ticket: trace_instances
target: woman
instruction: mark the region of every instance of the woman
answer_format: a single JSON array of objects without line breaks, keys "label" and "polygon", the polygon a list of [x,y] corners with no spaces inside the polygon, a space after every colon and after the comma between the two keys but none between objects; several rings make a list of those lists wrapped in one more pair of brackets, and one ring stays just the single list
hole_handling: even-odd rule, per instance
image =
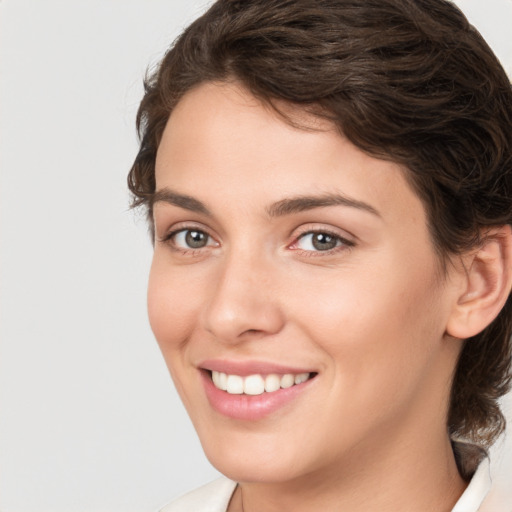
[{"label": "woman", "polygon": [[146,207],[155,245],[148,295],[150,324],[209,460],[226,477],[163,509],[242,512],[283,510],[418,511],[476,512],[488,488],[486,449],[502,431],[505,423],[496,401],[509,388],[512,303],[512,90],[506,75],[489,48],[456,7],[443,0],[383,0],[255,1],[220,0],[183,32],[148,81],[137,119],[142,143],[128,180],[137,204]]}]

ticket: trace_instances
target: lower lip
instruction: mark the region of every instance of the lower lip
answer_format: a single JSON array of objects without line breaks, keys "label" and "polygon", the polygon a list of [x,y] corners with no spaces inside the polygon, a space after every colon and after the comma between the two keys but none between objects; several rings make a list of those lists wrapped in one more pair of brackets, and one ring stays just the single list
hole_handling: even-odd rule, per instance
[{"label": "lower lip", "polygon": [[201,371],[203,383],[208,400],[213,409],[225,416],[235,419],[242,420],[253,421],[261,419],[271,414],[288,405],[298,397],[302,392],[306,390],[314,379],[310,379],[300,384],[294,385],[288,388],[278,390],[274,392],[265,392],[259,395],[230,394],[215,387],[211,379],[210,373],[206,371]]}]

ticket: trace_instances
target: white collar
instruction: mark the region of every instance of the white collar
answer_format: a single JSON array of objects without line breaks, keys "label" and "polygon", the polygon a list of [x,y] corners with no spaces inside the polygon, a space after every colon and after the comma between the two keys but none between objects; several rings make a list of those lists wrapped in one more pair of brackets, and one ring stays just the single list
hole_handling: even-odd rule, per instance
[{"label": "white collar", "polygon": [[[230,500],[236,488],[236,482],[230,480],[223,476],[216,480],[183,496],[160,510],[160,512],[226,512]],[[460,498],[451,512],[478,512],[479,508],[491,487],[491,483],[489,466],[489,460],[486,456],[481,462],[478,468],[465,491]]]},{"label": "white collar", "polygon": [[490,465],[489,460],[486,456],[479,465],[468,486],[452,510],[452,512],[477,512],[482,503],[491,488]]}]

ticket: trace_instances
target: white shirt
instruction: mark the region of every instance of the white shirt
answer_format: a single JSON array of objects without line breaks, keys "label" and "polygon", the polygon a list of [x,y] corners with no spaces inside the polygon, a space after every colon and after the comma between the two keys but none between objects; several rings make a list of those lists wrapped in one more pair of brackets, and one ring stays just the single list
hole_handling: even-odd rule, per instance
[{"label": "white shirt", "polygon": [[[222,477],[214,481],[186,494],[164,507],[160,512],[226,512],[229,502],[236,487],[237,483],[224,477]],[[478,468],[465,491],[452,510],[452,512],[477,512],[482,504],[491,487],[489,459],[485,458],[480,464]]]}]

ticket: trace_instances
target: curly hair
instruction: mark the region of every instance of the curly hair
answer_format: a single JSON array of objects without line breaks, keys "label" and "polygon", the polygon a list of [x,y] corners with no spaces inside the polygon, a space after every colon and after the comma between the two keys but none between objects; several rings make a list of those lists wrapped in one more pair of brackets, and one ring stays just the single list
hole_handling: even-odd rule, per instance
[{"label": "curly hair", "polygon": [[[446,0],[219,0],[176,39],[155,71],[145,79],[145,94],[136,117],[141,146],[127,180],[136,206],[145,205],[150,222],[152,218],[152,197],[155,191],[155,157],[169,115],[185,93],[204,82],[237,81],[285,117],[276,104],[292,104],[331,121],[357,147],[375,157],[396,162],[406,167],[406,175],[425,206],[433,244],[444,266],[448,258],[478,245],[487,226],[512,224],[512,88],[508,77],[490,48],[457,7]],[[465,342],[454,374],[447,425],[452,439],[464,439],[488,448],[506,426],[497,400],[508,391],[511,380],[512,299],[511,295],[498,317],[484,331]],[[460,453],[457,458],[462,475],[471,470],[464,470]]]}]

